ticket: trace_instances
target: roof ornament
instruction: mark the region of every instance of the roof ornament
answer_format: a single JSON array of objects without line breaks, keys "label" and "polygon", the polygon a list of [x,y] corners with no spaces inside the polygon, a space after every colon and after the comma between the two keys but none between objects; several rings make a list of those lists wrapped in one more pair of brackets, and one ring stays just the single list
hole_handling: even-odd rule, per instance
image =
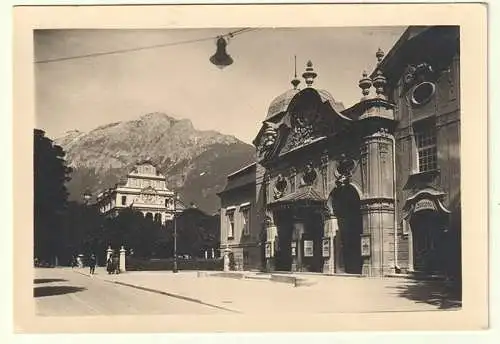
[{"label": "roof ornament", "polygon": [[307,63],[306,67],[306,71],[302,74],[303,79],[304,78],[307,85],[307,87],[311,87],[315,78],[317,77],[317,73],[314,72],[313,65],[311,61],[309,60]]},{"label": "roof ornament", "polygon": [[370,92],[370,90],[369,90],[372,85],[372,81],[368,76],[366,69],[362,74],[362,78],[359,81],[359,86],[362,90],[363,97],[361,98],[362,100],[367,99]]},{"label": "roof ornament", "polygon": [[296,65],[297,67],[296,55],[294,55],[294,78],[291,82],[294,88],[295,91],[300,83],[300,81],[297,77],[297,70]]},{"label": "roof ornament", "polygon": [[384,93],[384,88],[387,82],[387,80],[380,70],[377,70],[377,74],[373,80],[373,85],[376,89],[377,98],[386,99],[386,97]]},{"label": "roof ornament", "polygon": [[376,53],[376,57],[379,64],[383,59],[383,58],[385,55],[385,54],[381,48],[378,48],[378,49]]}]

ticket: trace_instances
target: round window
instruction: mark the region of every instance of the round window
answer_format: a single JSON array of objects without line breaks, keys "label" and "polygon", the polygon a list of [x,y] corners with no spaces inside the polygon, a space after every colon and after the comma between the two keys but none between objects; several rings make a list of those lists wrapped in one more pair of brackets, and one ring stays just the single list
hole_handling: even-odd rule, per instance
[{"label": "round window", "polygon": [[433,83],[429,82],[423,82],[419,84],[413,89],[412,96],[412,103],[415,105],[423,105],[430,101],[435,92],[435,86]]}]

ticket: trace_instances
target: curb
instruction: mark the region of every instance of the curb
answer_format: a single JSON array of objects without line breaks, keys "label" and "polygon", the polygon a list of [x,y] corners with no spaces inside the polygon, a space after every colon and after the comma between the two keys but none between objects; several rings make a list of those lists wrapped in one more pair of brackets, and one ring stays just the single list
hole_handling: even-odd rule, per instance
[{"label": "curb", "polygon": [[[99,279],[105,282],[132,288],[149,292],[162,295],[187,301],[196,303],[210,307],[226,311],[234,313],[242,313],[242,312],[224,307],[215,305],[213,304],[207,303],[198,299],[193,298],[177,294],[175,294],[155,289],[144,287],[123,282],[117,281],[108,280],[103,278],[97,277]],[[90,278],[90,274],[86,274],[79,271],[74,271],[77,273]]]}]

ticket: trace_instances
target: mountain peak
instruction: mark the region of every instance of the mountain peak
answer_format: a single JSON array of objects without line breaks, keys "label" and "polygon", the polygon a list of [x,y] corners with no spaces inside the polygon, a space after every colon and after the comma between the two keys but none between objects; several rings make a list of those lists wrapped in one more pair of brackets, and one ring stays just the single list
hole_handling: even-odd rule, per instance
[{"label": "mountain peak", "polygon": [[147,157],[153,161],[161,173],[165,175],[170,188],[179,190],[185,198],[196,203],[202,208],[211,212],[216,211],[219,200],[215,193],[224,187],[226,175],[254,159],[254,148],[232,136],[209,130],[205,131],[197,130],[189,119],[177,118],[162,112],[150,112],[134,120],[107,124],[85,133],[73,130],[71,135],[66,135],[58,141],[66,152],[66,161],[75,170],[68,185],[71,199],[79,199],[83,189],[90,188],[96,192],[113,185],[126,175],[137,162]]},{"label": "mountain peak", "polygon": [[174,117],[162,112],[153,112],[142,115],[140,118],[141,120],[156,119],[160,119],[177,120]]}]

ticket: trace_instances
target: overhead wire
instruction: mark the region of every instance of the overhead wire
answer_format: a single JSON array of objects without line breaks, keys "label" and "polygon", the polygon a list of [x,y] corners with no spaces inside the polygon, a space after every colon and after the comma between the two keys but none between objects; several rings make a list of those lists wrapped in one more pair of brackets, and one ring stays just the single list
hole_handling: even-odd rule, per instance
[{"label": "overhead wire", "polygon": [[45,64],[65,61],[77,59],[91,58],[96,57],[134,52],[154,49],[180,45],[189,44],[211,40],[213,40],[219,37],[224,37],[231,38],[237,35],[252,31],[258,28],[243,28],[238,30],[221,35],[181,41],[152,45],[132,48],[101,52],[92,53],[80,55],[70,56],[50,59],[34,61],[35,64]]}]

